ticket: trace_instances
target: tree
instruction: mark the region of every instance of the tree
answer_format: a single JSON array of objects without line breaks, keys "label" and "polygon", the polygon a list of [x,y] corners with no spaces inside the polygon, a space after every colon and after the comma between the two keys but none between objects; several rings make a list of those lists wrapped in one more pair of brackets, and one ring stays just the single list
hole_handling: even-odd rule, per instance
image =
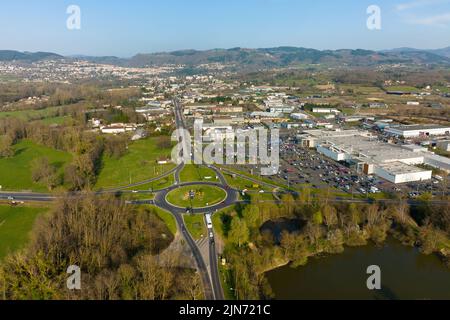
[{"label": "tree", "polygon": [[239,248],[240,247],[247,242],[248,242],[250,235],[248,227],[246,222],[243,220],[239,218],[236,217],[232,220],[229,234],[229,238],[232,243],[237,244]]},{"label": "tree", "polygon": [[299,198],[299,202],[301,206],[306,205],[310,203],[311,199],[311,191],[309,187],[303,187],[300,191]]},{"label": "tree", "polygon": [[50,164],[48,158],[44,157],[45,158],[39,158],[34,160],[31,165],[32,178],[34,182],[39,182],[45,184],[51,191],[58,183],[58,179],[56,167],[54,165]]},{"label": "tree", "polygon": [[355,225],[359,225],[361,222],[361,214],[359,210],[359,209],[355,203],[351,203],[349,206],[349,210],[348,210],[351,222]]},{"label": "tree", "polygon": [[172,146],[171,141],[171,139],[167,136],[159,136],[157,142],[157,147],[160,149],[168,149]]},{"label": "tree", "polygon": [[187,284],[185,287],[185,292],[188,300],[200,300],[204,298],[203,289],[203,288],[200,277],[198,273],[190,272],[192,273],[187,273],[182,281],[183,282]]},{"label": "tree", "polygon": [[335,208],[332,206],[328,204],[327,204],[322,209],[325,222],[325,225],[330,229],[336,225],[337,225],[338,221],[337,213]]},{"label": "tree", "polygon": [[286,217],[291,217],[294,215],[295,211],[295,200],[292,194],[289,193],[282,196],[281,201],[283,205],[284,213]]},{"label": "tree", "polygon": [[248,226],[251,228],[257,228],[260,226],[261,220],[261,216],[259,208],[255,205],[250,204],[246,206],[243,212],[243,216],[246,222],[247,221],[248,222]]},{"label": "tree", "polygon": [[118,136],[108,136],[105,140],[105,153],[110,157],[117,159],[121,158],[122,156],[126,154],[127,150],[127,143],[128,139],[127,136],[120,135]]},{"label": "tree", "polygon": [[321,211],[320,210],[316,211],[313,215],[313,221],[315,225],[322,225],[323,223],[323,215]]}]

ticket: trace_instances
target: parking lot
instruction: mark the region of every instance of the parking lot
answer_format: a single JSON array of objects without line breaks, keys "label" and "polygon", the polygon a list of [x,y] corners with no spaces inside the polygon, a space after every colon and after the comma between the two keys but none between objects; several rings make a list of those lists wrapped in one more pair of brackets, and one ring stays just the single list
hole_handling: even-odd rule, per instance
[{"label": "parking lot", "polygon": [[[403,194],[411,198],[415,198],[425,193],[430,193],[436,196],[450,193],[450,186],[444,188],[442,182],[434,178],[430,181],[417,182],[404,184],[395,184],[377,177],[358,173],[345,165],[328,158],[312,149],[303,148],[296,143],[295,139],[288,137],[282,137],[280,145],[280,169],[277,175],[264,177],[276,184],[282,184],[296,190],[307,187],[324,190],[329,189],[338,194],[345,194],[357,196],[373,196],[378,194],[381,198],[395,194]],[[257,176],[261,169],[256,165],[240,165],[233,168]]]}]

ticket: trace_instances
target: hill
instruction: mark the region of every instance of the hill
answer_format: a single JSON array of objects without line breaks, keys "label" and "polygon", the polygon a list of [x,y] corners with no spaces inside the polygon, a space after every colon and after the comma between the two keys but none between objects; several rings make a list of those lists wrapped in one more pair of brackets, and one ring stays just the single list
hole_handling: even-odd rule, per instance
[{"label": "hill", "polygon": [[13,61],[34,62],[44,60],[48,60],[63,59],[64,57],[60,55],[54,53],[46,52],[37,52],[33,53],[29,52],[22,52],[11,50],[0,50],[0,61]]},{"label": "hill", "polygon": [[196,65],[212,63],[221,63],[234,64],[244,67],[266,68],[271,67],[287,67],[302,64],[310,64],[366,66],[371,66],[390,63],[423,64],[450,64],[450,57],[427,51],[409,50],[382,52],[358,49],[356,50],[345,49],[341,50],[325,50],[323,51],[314,49],[291,47],[277,47],[279,48],[256,49],[235,48],[231,49],[218,49],[202,51],[190,50],[149,54],[139,54],[131,58],[127,64],[135,67],[139,67],[151,65],[172,64]]}]

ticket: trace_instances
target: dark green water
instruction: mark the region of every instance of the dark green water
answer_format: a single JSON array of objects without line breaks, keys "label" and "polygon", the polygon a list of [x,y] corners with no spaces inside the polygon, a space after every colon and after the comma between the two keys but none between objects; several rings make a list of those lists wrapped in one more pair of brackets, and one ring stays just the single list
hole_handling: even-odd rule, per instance
[{"label": "dark green water", "polygon": [[[450,300],[450,270],[441,262],[437,256],[427,256],[420,254],[417,249],[406,247],[395,241],[391,240],[383,248],[371,246],[355,248],[346,248],[345,253],[319,258],[312,258],[305,267],[294,269],[289,266],[284,267],[268,272],[267,276],[277,299],[284,300],[308,300],[313,299],[326,300],[335,299],[344,300],[351,299],[364,300],[387,299],[392,300],[399,299],[404,300],[443,299]],[[366,283],[369,276],[366,271],[369,265],[378,265],[381,269],[382,290],[376,291],[368,291]]]}]

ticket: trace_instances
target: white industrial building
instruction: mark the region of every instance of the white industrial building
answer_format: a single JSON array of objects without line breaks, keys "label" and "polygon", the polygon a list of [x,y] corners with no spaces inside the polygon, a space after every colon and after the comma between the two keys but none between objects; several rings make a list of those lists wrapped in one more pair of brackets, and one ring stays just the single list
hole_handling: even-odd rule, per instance
[{"label": "white industrial building", "polygon": [[136,124],[131,124],[115,123],[117,124],[112,124],[109,126],[105,126],[100,128],[101,132],[105,134],[119,134],[134,131],[136,130],[137,126]]},{"label": "white industrial building", "polygon": [[341,112],[338,109],[334,108],[313,108],[312,111],[313,113],[324,114],[329,114],[333,113],[338,114]]},{"label": "white industrial building", "polygon": [[384,132],[391,135],[406,138],[411,138],[429,136],[439,136],[450,135],[450,126],[428,125],[404,125],[400,126],[391,126],[384,129]]},{"label": "white industrial building", "polygon": [[293,113],[290,115],[291,119],[298,120],[304,120],[309,118],[309,115],[305,113],[304,113],[296,112],[298,113]]},{"label": "white industrial building", "polygon": [[[304,147],[316,148],[318,152],[336,161],[347,162],[356,167],[357,171],[369,175],[376,175],[393,183],[401,183],[428,180],[432,178],[432,171],[417,167],[414,165],[427,164],[431,165],[431,159],[436,156],[429,152],[423,152],[422,148],[402,147],[382,142],[368,132],[355,130],[334,131],[324,130],[311,130],[305,131],[306,135],[301,140]],[[433,163],[435,167],[441,166],[437,163]]]}]

